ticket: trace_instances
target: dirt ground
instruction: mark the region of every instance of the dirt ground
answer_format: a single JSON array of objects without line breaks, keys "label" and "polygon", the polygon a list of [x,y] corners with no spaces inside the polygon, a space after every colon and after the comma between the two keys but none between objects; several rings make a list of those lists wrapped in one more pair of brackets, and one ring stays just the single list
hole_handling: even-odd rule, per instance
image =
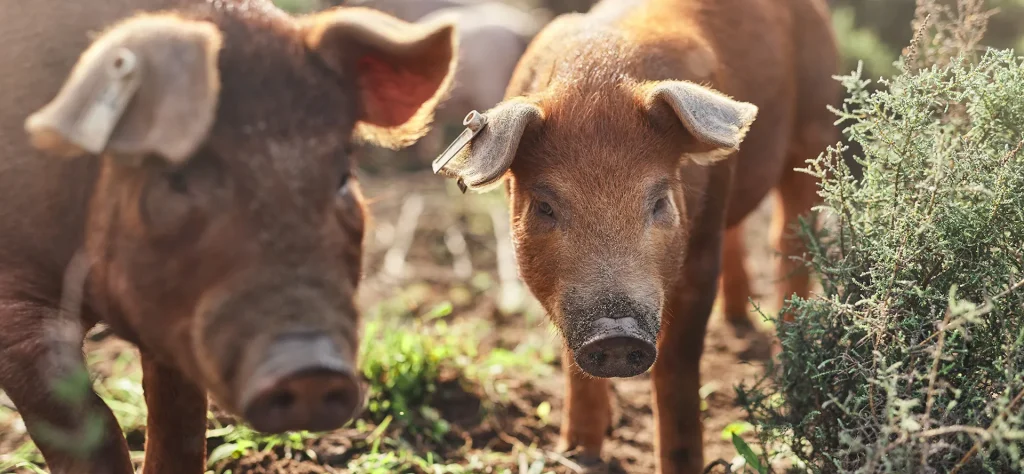
[{"label": "dirt ground", "polygon": [[[744,381],[751,383],[762,373],[762,363],[769,355],[772,344],[768,336],[758,335],[738,338],[717,309],[709,325],[702,365],[702,385],[713,392],[708,396],[704,421],[705,458],[708,463],[720,458],[730,461],[737,455],[731,440],[723,439],[721,433],[728,424],[745,419],[743,410],[735,405],[733,387]],[[646,375],[617,381],[614,385],[621,411],[621,419],[606,444],[605,455],[612,472],[647,473],[654,471],[652,402],[650,378]],[[459,195],[453,186],[427,173],[410,175],[402,181],[389,178],[389,183],[382,186],[376,182],[364,180],[366,193],[374,202],[371,209],[378,226],[397,222],[398,208],[411,196],[424,196],[426,201],[423,219],[440,226],[453,218],[450,214],[470,205],[481,196]],[[744,223],[748,247],[747,261],[754,297],[762,299],[766,310],[771,307],[773,269],[767,231],[771,217],[772,201],[770,196]],[[521,396],[536,404],[547,399],[552,405],[552,423],[532,433],[540,439],[529,439],[529,432],[521,436],[523,443],[535,442],[552,450],[557,442],[564,386],[561,370],[542,380],[522,380]],[[547,330],[545,326],[528,323],[521,318],[499,317],[496,326],[505,337],[497,346],[512,347],[522,338]],[[370,272],[382,251],[381,242],[370,239]],[[426,242],[439,232],[421,228],[417,241]],[[488,199],[487,206],[492,213],[504,203],[499,199]],[[492,258],[490,250],[496,243],[481,243],[480,253]],[[489,198],[502,196],[499,192]]]},{"label": "dirt ground", "polygon": [[[363,176],[360,180],[373,220],[367,240],[366,273],[360,296],[364,307],[392,296],[397,287],[418,284],[430,290],[421,305],[448,298],[468,274],[486,273],[499,284],[467,301],[456,302],[452,318],[490,318],[492,331],[481,335],[481,352],[497,347],[510,348],[529,338],[546,340],[557,347],[558,339],[539,315],[536,304],[517,282],[511,258],[501,191],[487,195],[460,195],[454,184],[425,172],[390,174],[386,180]],[[555,460],[555,472],[580,472],[579,465],[555,452],[564,388],[556,357],[555,368],[548,377],[510,375],[505,381],[510,397],[480,414],[487,395],[465,391],[455,383],[441,385],[434,404],[450,424],[449,446],[430,446],[436,453],[457,453],[460,459],[531,449]],[[720,434],[727,424],[743,420],[744,412],[735,405],[733,387],[743,381],[754,382],[771,345],[767,336],[738,339],[716,310],[709,328],[702,365],[703,383],[710,392],[704,417],[705,458],[708,463],[720,458],[731,462],[737,455],[734,446]],[[647,376],[615,381],[615,388],[622,416],[605,446],[604,455],[607,464],[591,470],[612,472],[649,473],[654,471],[651,386]],[[367,433],[345,428],[308,443],[317,461],[308,460],[309,456],[285,456],[279,451],[249,456],[230,463],[233,472],[297,474],[346,471],[345,466],[357,453],[366,451]],[[745,223],[748,236],[748,265],[756,298],[771,296],[771,256],[766,233],[771,210],[770,198]],[[105,355],[101,360],[115,360],[118,353],[133,350],[125,343],[112,337],[88,344],[88,350]],[[15,425],[4,426],[0,419],[0,454],[25,440],[24,433]],[[489,464],[481,472],[501,472],[496,467],[507,467],[521,473],[524,460],[506,456]],[[546,400],[552,407],[547,421],[538,420],[535,407]],[[132,450],[142,450],[142,433],[128,433]],[[113,367],[102,362],[91,368],[94,372],[109,373]],[[505,304],[515,305],[526,301],[525,309],[502,310]],[[0,406],[7,402],[0,392]],[[504,290],[508,302],[500,302]],[[726,472],[721,467],[710,472]]]}]

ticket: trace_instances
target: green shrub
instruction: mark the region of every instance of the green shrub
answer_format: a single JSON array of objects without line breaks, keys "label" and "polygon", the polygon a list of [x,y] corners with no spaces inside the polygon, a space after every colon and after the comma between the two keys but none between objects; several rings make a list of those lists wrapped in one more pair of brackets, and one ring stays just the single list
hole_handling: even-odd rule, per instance
[{"label": "green shrub", "polygon": [[[840,114],[849,137],[863,148],[863,179],[857,184],[834,148],[811,162],[805,171],[822,177],[820,213],[830,219],[823,229],[803,227],[810,263],[823,279],[823,294],[787,302],[797,321],[776,326],[783,350],[764,380],[752,387],[738,387],[739,399],[756,427],[765,462],[786,454],[815,472],[899,473],[924,472],[999,473],[1024,472],[1024,273],[1024,62],[1010,51],[988,50],[974,63],[967,54],[896,75],[871,92],[858,72],[841,79],[850,92]],[[930,53],[904,62],[914,65]],[[926,37],[919,45],[936,44]]]}]

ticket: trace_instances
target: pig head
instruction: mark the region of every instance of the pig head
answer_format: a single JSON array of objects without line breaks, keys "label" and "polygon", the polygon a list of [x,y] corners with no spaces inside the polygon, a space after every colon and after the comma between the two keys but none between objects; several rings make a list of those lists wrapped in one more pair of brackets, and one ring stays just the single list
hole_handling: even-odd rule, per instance
[{"label": "pig head", "polygon": [[488,125],[439,172],[446,176],[461,179],[470,190],[486,190],[507,176],[512,219],[513,239],[521,276],[552,318],[579,368],[595,377],[630,377],[646,371],[656,360],[659,331],[666,317],[666,301],[677,280],[690,230],[689,216],[698,212],[686,190],[701,179],[701,169],[735,152],[756,115],[758,108],[688,81],[626,82],[593,95],[572,87],[545,94],[510,99],[487,111]]},{"label": "pig head", "polygon": [[90,265],[86,303],[91,312],[150,357],[208,391],[219,405],[266,432],[336,429],[357,414],[363,398],[357,373],[359,314],[352,301],[360,275],[364,209],[347,153],[354,139],[391,147],[406,146],[424,133],[437,102],[448,91],[456,45],[451,24],[412,25],[368,9],[340,8],[294,19],[265,2],[216,2],[168,12],[139,14],[105,30],[80,57],[57,96],[24,122],[33,146],[47,153],[40,160],[99,160],[96,175],[70,179],[96,179],[87,205],[83,247]]}]

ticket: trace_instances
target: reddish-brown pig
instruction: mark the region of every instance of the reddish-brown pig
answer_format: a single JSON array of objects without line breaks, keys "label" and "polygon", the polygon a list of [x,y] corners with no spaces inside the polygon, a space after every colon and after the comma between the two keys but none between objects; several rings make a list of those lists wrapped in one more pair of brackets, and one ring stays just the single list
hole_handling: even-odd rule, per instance
[{"label": "reddish-brown pig", "polygon": [[[485,189],[507,178],[514,242],[520,273],[564,337],[567,397],[561,433],[562,448],[578,448],[587,456],[598,456],[612,420],[608,378],[637,376],[653,366],[657,464],[661,473],[700,473],[703,466],[699,368],[708,318],[715,300],[727,230],[737,225],[774,187],[781,197],[777,225],[791,224],[817,199],[815,179],[792,170],[826,149],[838,137],[828,107],[839,99],[838,85],[831,77],[837,70],[836,50],[824,0],[606,0],[585,14],[561,15],[537,36],[518,65],[503,102],[486,112],[488,122],[465,148],[437,159],[440,174],[458,179],[470,189]],[[808,293],[806,277],[784,282],[783,293]],[[778,233],[777,246],[790,255],[795,244]],[[786,258],[779,271],[786,272],[795,266]]]},{"label": "reddish-brown pig", "polygon": [[[102,321],[140,349],[148,417],[143,473],[201,474],[204,470],[207,397],[263,432],[334,430],[356,415],[364,402],[356,357],[360,319],[352,301],[360,275],[364,212],[358,185],[351,176],[348,150],[353,139],[391,146],[404,146],[424,134],[437,103],[448,91],[456,53],[455,29],[448,24],[413,25],[374,10],[343,7],[301,17],[288,16],[267,0],[164,1],[158,9],[182,3],[173,9],[135,13],[142,1],[14,2],[4,13],[0,38],[8,38],[0,55],[0,152],[0,385],[18,409],[52,472],[74,474],[132,474],[127,444],[110,410],[91,389],[71,401],[51,383],[83,370],[81,330]],[[99,420],[104,428],[98,440],[88,437],[90,423]],[[79,45],[93,28],[101,30],[84,52]]]}]

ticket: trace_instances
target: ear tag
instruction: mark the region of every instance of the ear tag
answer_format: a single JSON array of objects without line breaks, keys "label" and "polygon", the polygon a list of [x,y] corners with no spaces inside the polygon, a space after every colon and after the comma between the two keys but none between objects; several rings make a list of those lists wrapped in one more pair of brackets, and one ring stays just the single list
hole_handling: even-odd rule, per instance
[{"label": "ear tag", "polygon": [[[486,127],[488,118],[485,115],[473,110],[464,119],[463,124],[467,127],[432,163],[432,168],[435,175],[442,169],[477,135]],[[462,193],[466,193],[467,187],[461,178],[458,178],[457,183]]]},{"label": "ear tag", "polygon": [[107,68],[109,81],[101,93],[97,96],[84,114],[76,123],[72,133],[72,141],[89,153],[100,154],[106,147],[113,132],[129,103],[141,86],[141,76],[138,72],[138,60],[135,54],[123,47],[117,53]]}]

